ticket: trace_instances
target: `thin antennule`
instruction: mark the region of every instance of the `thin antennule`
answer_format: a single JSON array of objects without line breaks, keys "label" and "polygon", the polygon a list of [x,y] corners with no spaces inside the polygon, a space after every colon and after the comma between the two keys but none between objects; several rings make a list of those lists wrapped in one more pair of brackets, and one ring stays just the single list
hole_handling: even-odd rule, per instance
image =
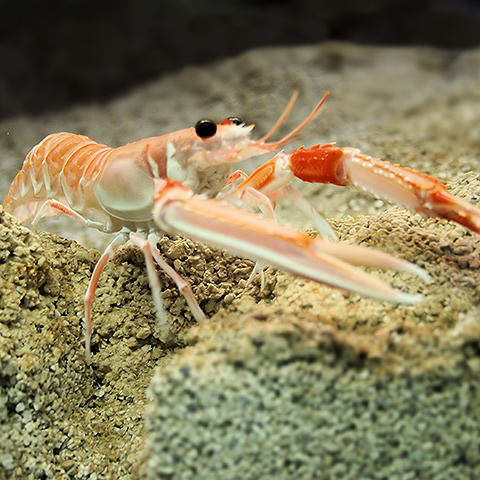
[{"label": "thin antennule", "polygon": [[285,120],[291,111],[298,96],[299,92],[298,86],[294,91],[287,104],[284,110],[277,121],[268,133],[261,138],[256,142],[263,143],[275,133],[275,132]]},{"label": "thin antennule", "polygon": [[285,144],[289,140],[293,137],[314,119],[318,113],[321,107],[330,93],[328,90],[323,96],[311,113],[294,129],[288,134],[279,140],[274,142],[270,142],[264,145],[274,149],[281,146]]}]

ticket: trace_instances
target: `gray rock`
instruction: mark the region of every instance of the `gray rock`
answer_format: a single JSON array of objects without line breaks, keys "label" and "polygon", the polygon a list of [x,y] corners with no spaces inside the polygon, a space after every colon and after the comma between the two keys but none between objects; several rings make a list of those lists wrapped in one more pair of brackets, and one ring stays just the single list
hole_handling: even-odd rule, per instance
[{"label": "gray rock", "polygon": [[[306,314],[279,316],[276,308],[258,308],[250,314],[241,314],[235,319],[216,319],[215,331],[203,336],[198,344],[179,355],[167,366],[157,370],[150,388],[151,404],[148,417],[150,459],[150,479],[163,479],[324,479],[477,478],[480,474],[480,461],[478,391],[478,356],[474,368],[468,365],[464,350],[473,339],[452,346],[434,337],[415,338],[400,333],[381,338],[373,332],[368,339],[364,333],[338,331],[335,327],[322,325]],[[435,350],[445,345],[448,350],[442,358]]]}]

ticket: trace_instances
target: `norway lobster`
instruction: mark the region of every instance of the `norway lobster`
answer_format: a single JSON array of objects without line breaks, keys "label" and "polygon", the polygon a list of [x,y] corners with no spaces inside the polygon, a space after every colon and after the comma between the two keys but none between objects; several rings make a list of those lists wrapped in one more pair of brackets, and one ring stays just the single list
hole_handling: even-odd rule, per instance
[{"label": "norway lobster", "polygon": [[[23,222],[62,212],[91,227],[107,232],[118,232],[101,256],[94,269],[85,297],[85,355],[89,361],[92,329],[92,304],[99,277],[108,261],[120,245],[129,242],[139,247],[143,252],[162,338],[167,342],[171,334],[162,301],[160,284],[155,269],[155,262],[172,278],[185,298],[196,320],[200,323],[205,317],[189,286],[162,257],[156,245],[163,233],[178,234],[222,248],[263,264],[268,264],[306,278],[386,301],[400,303],[417,303],[422,297],[400,291],[351,266],[358,265],[398,269],[428,279],[426,272],[413,264],[376,250],[313,238],[274,221],[274,199],[289,193],[315,218],[322,237],[335,240],[335,233],[288,184],[295,176],[305,181],[355,186],[360,190],[427,216],[435,216],[455,221],[476,232],[480,232],[480,209],[452,195],[436,180],[413,170],[364,155],[358,149],[337,147],[333,144],[318,145],[288,153],[279,150],[315,118],[329,93],[324,95],[309,116],[290,133],[277,141],[267,142],[289,114],[297,95],[296,91],[279,119],[270,131],[257,141],[249,136],[254,125],[246,125],[237,117],[230,117],[217,124],[209,120],[201,120],[193,127],[113,148],[99,144],[84,136],[67,133],[50,134],[29,152],[21,170],[15,178],[3,203],[3,208]],[[250,175],[232,171],[233,164],[269,152],[276,152],[275,156]],[[263,217],[252,212],[257,206],[264,211]]]}]

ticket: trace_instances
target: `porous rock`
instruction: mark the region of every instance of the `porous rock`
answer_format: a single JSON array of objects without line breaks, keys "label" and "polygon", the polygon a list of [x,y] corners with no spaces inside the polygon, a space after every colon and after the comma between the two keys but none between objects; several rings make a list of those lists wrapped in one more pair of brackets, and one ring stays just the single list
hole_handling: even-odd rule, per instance
[{"label": "porous rock", "polygon": [[[283,274],[277,276],[276,298],[267,306],[246,302],[230,306],[238,308],[232,314],[221,310],[213,322],[191,331],[192,345],[157,370],[150,388],[151,403],[148,416],[151,479],[198,479],[221,478],[237,479],[422,478],[448,479],[475,478],[480,475],[480,379],[480,322],[480,272],[479,265],[480,239],[457,226],[436,220],[423,220],[394,207],[382,214],[334,222],[341,240],[381,248],[424,266],[433,278],[429,285],[403,274],[383,273],[382,278],[394,286],[424,293],[424,299],[418,306],[393,306],[350,294],[342,293]],[[480,176],[470,174],[467,185],[471,197],[480,191]]]}]

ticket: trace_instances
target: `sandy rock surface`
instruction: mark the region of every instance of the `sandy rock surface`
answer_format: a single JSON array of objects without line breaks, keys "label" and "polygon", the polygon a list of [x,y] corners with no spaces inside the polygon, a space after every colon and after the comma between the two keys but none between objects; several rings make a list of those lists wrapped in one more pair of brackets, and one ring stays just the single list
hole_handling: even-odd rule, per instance
[{"label": "sandy rock surface", "polygon": [[[372,272],[397,288],[422,293],[425,299],[417,306],[393,306],[268,270],[263,291],[258,280],[244,288],[253,264],[182,239],[165,237],[160,246],[163,255],[188,281],[209,319],[205,325],[191,329],[194,323],[182,298],[166,278],[164,296],[179,342],[167,350],[157,337],[152,303],[141,254],[131,246],[119,251],[100,280],[94,307],[93,364],[85,364],[82,331],[83,295],[99,252],[49,233],[35,234],[2,213],[0,220],[0,366],[0,478],[145,478],[149,467],[155,478],[330,478],[328,474],[343,478],[427,478],[474,478],[480,475],[478,457],[480,342],[479,238],[462,227],[435,219],[425,219],[348,189],[297,183],[300,191],[329,218],[341,241],[375,247],[414,262],[429,271],[433,281],[428,285],[406,274]],[[301,143],[335,142],[423,171],[450,184],[452,193],[480,204],[480,51],[454,53],[423,49],[387,49],[328,44],[310,47],[253,51],[203,68],[191,68],[163,78],[109,104],[87,106],[38,118],[16,117],[0,124],[1,188],[4,194],[29,149],[53,131],[74,131],[113,146],[191,125],[204,116],[218,121],[233,114],[256,124],[259,137],[274,123],[295,86],[302,88],[299,101],[282,134],[306,116],[325,89],[333,91],[329,104],[314,125],[316,132]],[[104,241],[67,223],[51,227],[88,245],[99,245]],[[280,202],[281,218],[302,229],[310,226],[287,202]],[[153,376],[149,399],[145,395]],[[251,171],[252,161],[241,167]]]}]

